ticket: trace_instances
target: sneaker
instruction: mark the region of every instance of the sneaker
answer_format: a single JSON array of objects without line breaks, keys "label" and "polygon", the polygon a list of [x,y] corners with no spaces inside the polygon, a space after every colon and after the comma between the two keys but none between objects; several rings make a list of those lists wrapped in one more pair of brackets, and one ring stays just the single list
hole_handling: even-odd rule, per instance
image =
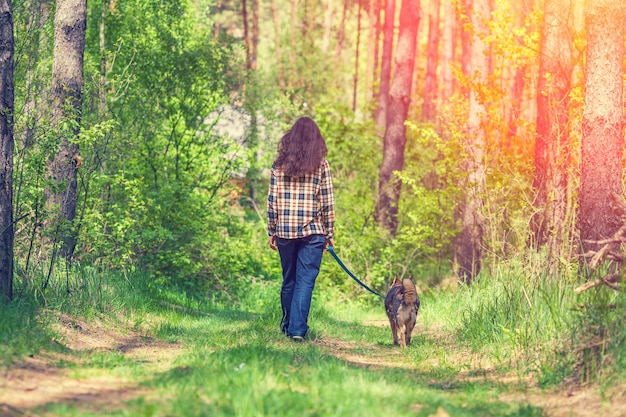
[{"label": "sneaker", "polygon": [[291,336],[291,340],[295,342],[304,342],[305,340],[306,339],[302,336],[294,335],[296,336]]}]

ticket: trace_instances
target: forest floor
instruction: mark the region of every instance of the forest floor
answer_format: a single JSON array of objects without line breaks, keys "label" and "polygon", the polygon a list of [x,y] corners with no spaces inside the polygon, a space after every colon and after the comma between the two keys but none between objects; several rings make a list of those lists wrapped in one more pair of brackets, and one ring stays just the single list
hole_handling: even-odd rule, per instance
[{"label": "forest floor", "polygon": [[[145,388],[112,375],[100,375],[86,378],[73,376],[73,365],[80,366],[81,355],[44,352],[29,357],[0,374],[0,417],[18,417],[57,416],[49,413],[40,414],[30,411],[47,404],[64,403],[88,410],[124,409],[124,402],[150,394]],[[174,366],[174,361],[184,351],[182,346],[147,337],[138,333],[115,330],[97,323],[89,323],[74,319],[62,318],[59,325],[59,330],[65,345],[74,352],[118,351],[126,358],[139,361],[155,371],[164,371]],[[626,417],[626,387],[615,387],[614,392],[619,394],[604,399],[596,386],[568,386],[548,391],[531,388],[522,393],[514,392],[499,397],[500,401],[528,403],[542,408],[548,417]],[[360,355],[353,343],[334,338],[312,341],[325,352],[353,365],[371,368],[405,366],[385,349],[378,354]],[[503,376],[493,375],[497,379]]]}]

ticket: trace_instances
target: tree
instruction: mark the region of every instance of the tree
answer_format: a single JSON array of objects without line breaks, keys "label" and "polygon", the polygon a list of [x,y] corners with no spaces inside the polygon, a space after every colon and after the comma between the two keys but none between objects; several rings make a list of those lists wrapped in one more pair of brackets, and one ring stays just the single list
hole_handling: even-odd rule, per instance
[{"label": "tree", "polygon": [[426,122],[432,122],[435,120],[436,112],[435,104],[437,92],[437,69],[439,57],[439,45],[440,31],[439,27],[440,13],[440,0],[433,0],[430,5],[429,25],[428,34],[428,44],[426,77],[424,87],[424,99],[422,107],[422,120]]},{"label": "tree", "polygon": [[12,301],[13,271],[13,200],[12,183],[14,139],[13,135],[14,107],[14,53],[13,14],[11,0],[0,0],[0,134],[0,280],[0,301]]},{"label": "tree", "polygon": [[452,65],[454,61],[454,24],[456,20],[452,0],[444,0],[444,14],[442,36],[442,52],[441,60],[443,64],[441,67],[441,89],[440,98],[443,103],[448,102],[452,96],[454,91],[454,83],[455,81],[452,69]]},{"label": "tree", "polygon": [[612,237],[621,225],[620,220],[614,212],[611,198],[612,194],[622,195],[622,167],[624,115],[623,84],[624,64],[624,21],[626,17],[626,6],[622,1],[608,0],[590,0],[585,11],[585,22],[588,36],[586,55],[585,88],[584,108],[582,126],[581,173],[581,184],[579,196],[579,216],[578,223],[583,254],[598,248],[596,241]]},{"label": "tree", "polygon": [[571,165],[570,159],[571,147],[569,131],[569,99],[572,71],[572,49],[571,28],[568,23],[572,21],[571,0],[546,0],[541,35],[537,104],[536,140],[534,157],[535,167],[533,182],[536,212],[531,220],[531,244],[537,247],[547,244],[552,258],[558,257],[558,252],[561,247],[563,235],[566,231],[563,227],[566,213],[569,170]]},{"label": "tree", "polygon": [[406,128],[405,124],[408,114],[416,53],[417,34],[419,23],[419,0],[403,0],[400,15],[400,23],[397,48],[396,49],[396,67],[391,84],[389,94],[389,105],[386,117],[386,128],[383,140],[383,159],[379,171],[379,198],[376,211],[377,222],[392,235],[396,233],[398,222],[398,204],[401,188],[401,183],[395,176],[394,171],[402,171],[404,163],[404,153],[406,141]]},{"label": "tree", "polygon": [[275,51],[276,55],[275,59],[278,83],[281,91],[284,91],[286,86],[284,73],[283,72],[283,60],[281,48],[281,26],[279,22],[278,9],[276,4],[276,0],[271,0],[271,5],[272,17],[274,28],[275,37],[274,38]]},{"label": "tree", "polygon": [[472,34],[470,48],[470,60],[469,67],[472,87],[469,93],[469,104],[467,124],[467,137],[465,143],[465,170],[467,174],[465,187],[466,193],[464,202],[461,208],[461,230],[455,241],[455,261],[459,278],[469,285],[481,270],[482,242],[484,219],[482,211],[485,186],[486,165],[485,161],[486,135],[483,125],[483,121],[486,115],[485,103],[481,101],[481,90],[486,87],[489,62],[484,36],[487,32],[485,20],[489,15],[489,0],[474,0],[471,15]]},{"label": "tree", "polygon": [[54,45],[50,102],[51,112],[50,119],[52,124],[59,132],[59,145],[58,150],[48,165],[48,178],[51,184],[46,191],[46,199],[48,207],[53,213],[53,221],[50,226],[52,230],[54,243],[62,240],[61,254],[68,259],[72,256],[76,241],[75,233],[70,229],[76,214],[77,186],[77,172],[81,159],[78,146],[74,141],[80,130],[83,82],[83,67],[85,44],[86,20],[86,0],[58,0],[56,8],[54,26]]},{"label": "tree", "polygon": [[386,119],[389,102],[389,92],[391,76],[391,69],[393,49],[394,35],[395,9],[395,0],[386,0],[385,5],[384,17],[383,47],[381,61],[380,84],[378,98],[378,104],[376,118],[376,123],[382,130],[386,125]]}]

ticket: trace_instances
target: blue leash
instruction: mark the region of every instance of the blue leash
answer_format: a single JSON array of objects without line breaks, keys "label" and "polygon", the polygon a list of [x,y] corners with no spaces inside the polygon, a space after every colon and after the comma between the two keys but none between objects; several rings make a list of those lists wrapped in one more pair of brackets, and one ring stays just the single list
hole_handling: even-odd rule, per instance
[{"label": "blue leash", "polygon": [[370,288],[357,278],[343,263],[337,255],[334,250],[332,246],[328,246],[327,248],[330,253],[335,259],[337,262],[351,278],[353,278],[357,283],[370,292],[384,299],[385,297],[382,295],[376,292]]}]

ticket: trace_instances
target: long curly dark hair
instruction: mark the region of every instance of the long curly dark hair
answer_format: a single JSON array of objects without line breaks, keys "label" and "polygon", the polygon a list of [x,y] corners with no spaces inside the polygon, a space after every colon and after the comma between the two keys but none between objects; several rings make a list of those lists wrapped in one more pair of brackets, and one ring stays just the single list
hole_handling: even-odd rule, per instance
[{"label": "long curly dark hair", "polygon": [[325,140],[321,133],[319,128],[315,122],[309,117],[300,117],[286,134],[282,138],[278,146],[278,155],[275,161],[275,166],[281,169],[287,176],[297,177],[313,173],[319,168],[320,164],[327,154],[327,148]]}]

